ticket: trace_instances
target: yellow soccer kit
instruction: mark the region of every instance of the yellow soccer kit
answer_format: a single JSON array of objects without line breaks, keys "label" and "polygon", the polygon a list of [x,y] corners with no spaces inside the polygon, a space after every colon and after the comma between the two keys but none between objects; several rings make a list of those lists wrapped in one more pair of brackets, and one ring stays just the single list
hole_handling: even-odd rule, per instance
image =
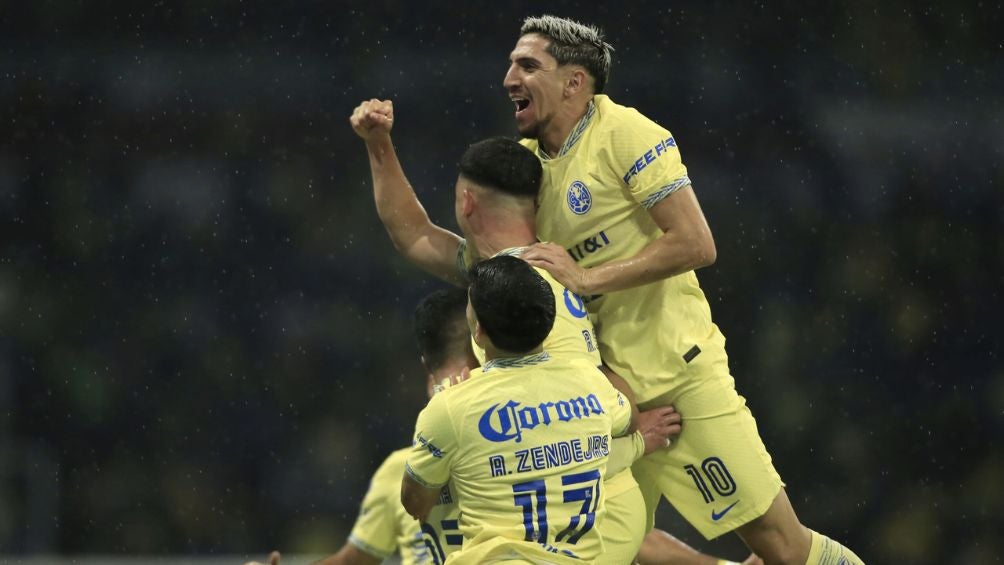
[{"label": "yellow soccer kit", "polygon": [[[743,524],[763,513],[782,486],[742,397],[738,395],[728,369],[723,336],[712,321],[708,303],[693,271],[642,286],[584,299],[595,326],[602,360],[630,383],[642,407],[674,404],[687,421],[687,430],[672,447],[639,460],[632,469],[647,499],[650,512],[654,512],[659,493],[672,494],[670,501],[704,535],[712,538]],[[555,157],[543,156],[536,139],[521,142],[541,157],[544,171],[537,218],[538,237],[561,244],[585,268],[633,256],[663,233],[646,210],[691,182],[672,134],[633,109],[615,104],[606,96],[598,95]]]},{"label": "yellow soccer kit", "polygon": [[421,524],[408,514],[401,503],[401,480],[411,448],[403,448],[389,455],[374,474],[348,541],[361,550],[380,559],[386,559],[399,550],[402,565],[443,564],[450,553],[460,547],[463,539],[458,526],[459,508],[452,496],[449,485],[444,486],[439,502],[433,509],[426,524]]},{"label": "yellow soccer kit", "polygon": [[595,524],[603,520],[605,512],[603,480],[612,436],[624,434],[630,424],[631,407],[596,367],[586,360],[555,358],[544,352],[526,357],[491,360],[471,373],[471,378],[436,395],[418,417],[413,447],[405,469],[412,478],[429,488],[451,483],[461,510],[460,527],[465,539],[463,548],[450,556],[449,563],[479,563],[512,555],[533,562],[591,562],[598,559],[604,546]]},{"label": "yellow soccer kit", "polygon": [[[552,355],[571,356],[581,357],[592,362],[594,366],[600,365],[601,360],[592,323],[589,319],[587,311],[581,298],[569,291],[552,277],[546,270],[534,267],[535,271],[542,276],[551,288],[555,299],[556,315],[553,328],[543,343],[543,348]],[[463,241],[458,249],[457,264],[459,271],[465,279],[468,271],[475,261],[472,250]],[[485,361],[485,352],[472,338],[472,346],[475,356],[482,365]],[[520,257],[526,247],[517,247],[504,250],[496,254]]]},{"label": "yellow soccer kit", "polygon": [[[598,527],[605,540],[606,556],[610,563],[631,563],[639,550],[645,534],[645,515],[641,510],[644,500],[629,467],[622,467],[616,472],[611,471],[606,477],[605,483],[608,512],[607,517]],[[601,363],[594,330],[582,300],[559,283],[546,270],[534,267],[535,271],[552,287],[556,306],[556,318],[553,328],[543,342],[543,349],[553,357],[582,358],[597,366]],[[465,275],[475,260],[470,249],[463,242],[457,256],[458,270]],[[630,446],[633,438],[620,438],[615,442],[617,455],[644,453],[644,446]],[[486,352],[472,339],[472,345],[476,358],[484,365]],[[496,255],[520,256],[526,247],[504,249]]]}]

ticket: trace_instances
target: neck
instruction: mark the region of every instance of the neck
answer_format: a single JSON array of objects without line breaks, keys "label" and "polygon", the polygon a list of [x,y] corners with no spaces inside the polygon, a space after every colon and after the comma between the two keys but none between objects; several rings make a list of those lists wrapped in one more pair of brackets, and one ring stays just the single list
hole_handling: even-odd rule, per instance
[{"label": "neck", "polygon": [[575,126],[587,112],[588,106],[592,96],[567,100],[558,115],[553,118],[544,131],[538,138],[540,145],[548,156],[553,157],[557,156],[561,148]]},{"label": "neck", "polygon": [[486,361],[497,359],[510,358],[517,358],[540,353],[543,351],[542,344],[531,350],[523,352],[514,352],[501,349],[495,347],[490,343],[485,346],[485,357]]},{"label": "neck", "polygon": [[463,369],[472,369],[477,366],[476,360],[464,359],[455,359],[446,362],[432,373],[437,382],[451,377],[460,375]]},{"label": "neck", "polygon": [[483,229],[476,230],[476,233],[470,234],[469,241],[479,259],[487,259],[506,249],[531,245],[537,242],[536,228],[532,221],[515,221],[511,219],[501,220],[497,218],[486,218],[482,225]]}]

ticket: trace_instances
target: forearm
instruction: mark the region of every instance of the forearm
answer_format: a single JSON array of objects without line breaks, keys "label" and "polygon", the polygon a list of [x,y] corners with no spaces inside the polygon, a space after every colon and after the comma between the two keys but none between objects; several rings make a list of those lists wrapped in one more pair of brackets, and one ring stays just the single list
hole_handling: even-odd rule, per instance
[{"label": "forearm", "polygon": [[707,252],[702,236],[670,230],[651,242],[635,255],[627,259],[613,261],[584,270],[582,287],[584,295],[602,294],[639,286],[681,274],[711,264],[714,260],[714,254]]},{"label": "forearm", "polygon": [[713,237],[692,186],[687,185],[661,200],[648,210],[650,216],[663,233],[660,237],[650,242],[640,251],[632,257],[622,260],[612,261],[580,272],[582,294],[595,295],[639,286],[688,272],[713,263],[716,259],[716,250]]},{"label": "forearm", "polygon": [[378,214],[396,248],[403,253],[419,238],[423,230],[429,228],[431,221],[406,177],[389,135],[375,135],[366,141],[373,184],[374,198]]},{"label": "forearm", "polygon": [[373,183],[374,199],[379,217],[398,252],[408,260],[431,274],[454,284],[460,284],[460,277],[456,270],[456,253],[461,240],[459,236],[432,223],[429,217],[405,175],[397,156],[390,135],[375,135],[366,140]]}]

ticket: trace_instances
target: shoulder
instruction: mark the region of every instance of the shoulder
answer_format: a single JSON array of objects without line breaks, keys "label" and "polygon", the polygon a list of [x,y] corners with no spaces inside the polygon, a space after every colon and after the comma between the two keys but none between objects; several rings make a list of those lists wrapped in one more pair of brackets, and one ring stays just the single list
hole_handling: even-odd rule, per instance
[{"label": "shoulder", "polygon": [[591,360],[580,358],[572,358],[567,360],[568,363],[574,367],[577,371],[581,371],[585,375],[587,375],[591,378],[599,378],[605,381],[606,377],[600,369]]},{"label": "shoulder", "polygon": [[552,289],[559,293],[564,290],[565,287],[558,282],[548,270],[536,266],[532,266],[535,272],[541,276],[552,288]]},{"label": "shoulder", "polygon": [[605,378],[603,374],[592,361],[581,356],[577,355],[557,355],[551,354],[545,363],[539,366],[545,368],[548,372],[572,375],[575,382],[588,380],[598,375]]},{"label": "shoulder", "polygon": [[388,455],[374,474],[374,479],[380,478],[391,475],[399,478],[403,471],[411,449],[409,446],[395,451]]},{"label": "shoulder", "polygon": [[411,447],[404,447],[394,451],[387,456],[381,465],[381,469],[387,468],[402,467],[407,460]]},{"label": "shoulder", "polygon": [[618,104],[605,95],[597,95],[594,99],[600,118],[599,122],[603,131],[612,136],[621,136],[633,134],[637,134],[639,129],[643,131],[649,130],[662,132],[667,130],[635,108]]},{"label": "shoulder", "polygon": [[433,396],[422,412],[426,417],[449,418],[463,413],[463,409],[473,396],[477,396],[485,386],[482,367],[478,367],[471,370],[468,379],[448,386]]}]

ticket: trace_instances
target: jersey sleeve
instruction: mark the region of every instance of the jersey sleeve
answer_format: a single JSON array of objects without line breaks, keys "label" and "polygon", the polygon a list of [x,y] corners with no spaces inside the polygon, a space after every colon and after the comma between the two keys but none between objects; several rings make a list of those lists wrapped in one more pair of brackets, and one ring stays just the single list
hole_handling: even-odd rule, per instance
[{"label": "jersey sleeve", "polygon": [[617,437],[624,436],[630,427],[631,423],[632,409],[629,401],[618,391],[611,385],[610,385],[614,398],[610,412],[612,420],[612,436]]},{"label": "jersey sleeve", "polygon": [[629,467],[643,455],[645,447],[643,434],[639,431],[627,436],[618,437],[612,439],[607,467],[607,476],[612,476],[620,472]]},{"label": "jersey sleeve", "polygon": [[400,483],[403,470],[403,458],[391,455],[384,462],[371,479],[370,485],[363,500],[359,514],[353,527],[348,541],[357,548],[380,559],[386,559],[394,553],[397,545],[399,523],[396,513],[400,503]]},{"label": "jersey sleeve", "polygon": [[617,124],[611,132],[610,154],[614,170],[619,174],[634,199],[643,207],[647,209],[691,182],[675,139],[669,131],[631,109]]},{"label": "jersey sleeve", "polygon": [[449,414],[446,398],[449,394],[441,393],[434,396],[418,416],[413,444],[407,460],[405,471],[418,483],[428,488],[437,488],[446,484],[450,478],[451,464],[457,448],[456,436]]}]

